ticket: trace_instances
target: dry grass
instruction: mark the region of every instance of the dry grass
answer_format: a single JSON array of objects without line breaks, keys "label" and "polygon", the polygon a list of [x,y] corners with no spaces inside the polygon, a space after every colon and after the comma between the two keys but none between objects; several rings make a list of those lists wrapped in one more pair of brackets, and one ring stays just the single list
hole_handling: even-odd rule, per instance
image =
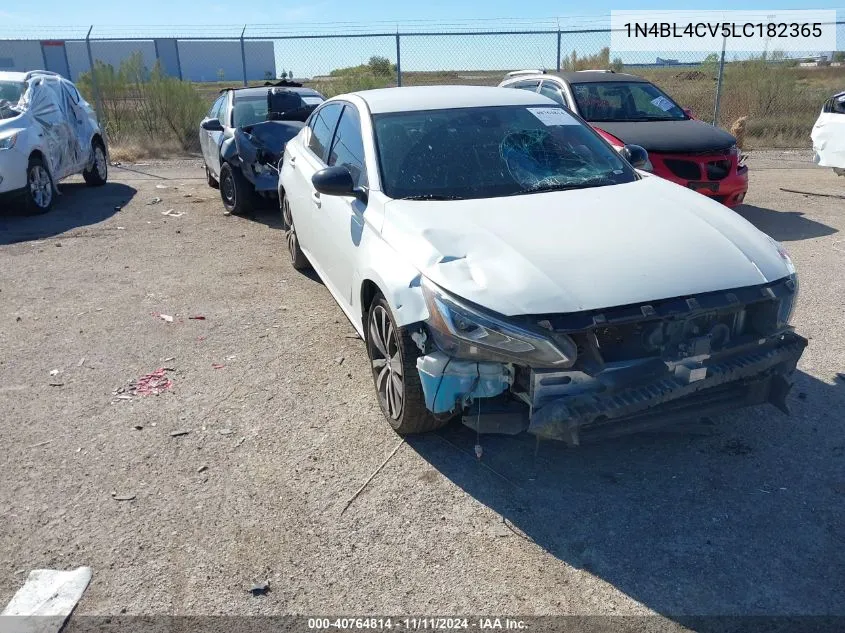
[{"label": "dry grass", "polygon": [[155,139],[139,137],[125,140],[115,143],[109,143],[109,153],[111,161],[129,163],[149,159],[165,159],[187,157],[195,157],[196,153],[185,151],[176,140],[168,139]]}]

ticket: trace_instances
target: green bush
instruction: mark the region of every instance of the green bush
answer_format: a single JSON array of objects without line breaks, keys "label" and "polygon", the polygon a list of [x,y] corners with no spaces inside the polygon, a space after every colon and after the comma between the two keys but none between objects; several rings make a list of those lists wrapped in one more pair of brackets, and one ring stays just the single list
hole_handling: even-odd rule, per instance
[{"label": "green bush", "polygon": [[[141,140],[146,142],[175,141],[182,150],[193,151],[198,149],[198,125],[208,108],[208,104],[191,82],[168,76],[157,62],[151,71],[145,67],[141,53],[136,52],[121,63],[117,71],[110,65],[97,61],[93,70],[99,90],[102,110],[101,117],[106,123],[106,131],[111,142],[120,143]],[[95,103],[93,75],[89,72],[80,75],[76,82],[85,97],[90,103]]]}]

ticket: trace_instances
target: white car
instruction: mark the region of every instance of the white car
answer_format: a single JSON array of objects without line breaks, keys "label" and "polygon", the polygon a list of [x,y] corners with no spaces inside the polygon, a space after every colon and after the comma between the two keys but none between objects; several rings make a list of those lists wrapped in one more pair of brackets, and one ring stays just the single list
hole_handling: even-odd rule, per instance
[{"label": "white car", "polygon": [[835,95],[826,101],[811,133],[811,137],[814,153],[814,163],[824,167],[832,167],[837,175],[845,176],[845,91]]},{"label": "white car", "polygon": [[52,72],[40,70],[28,72],[0,72],[0,197],[7,200],[21,199],[28,210],[37,213],[48,212],[54,201],[57,182],[69,176],[81,173],[88,185],[97,186],[105,184],[108,176],[108,163],[106,147],[94,110],[82,97],[73,83]]},{"label": "white car", "polygon": [[575,114],[537,93],[496,88],[447,86],[381,89],[338,96],[322,104],[284,151],[280,197],[289,253],[295,269],[312,266],[365,342],[381,409],[394,430],[404,434],[436,429],[457,416],[481,432],[531,433],[577,444],[583,435],[632,430],[678,418],[700,416],[768,401],[784,409],[790,376],[807,342],[788,325],[798,289],[794,267],[780,245],[722,205],[665,180],[636,170]]}]

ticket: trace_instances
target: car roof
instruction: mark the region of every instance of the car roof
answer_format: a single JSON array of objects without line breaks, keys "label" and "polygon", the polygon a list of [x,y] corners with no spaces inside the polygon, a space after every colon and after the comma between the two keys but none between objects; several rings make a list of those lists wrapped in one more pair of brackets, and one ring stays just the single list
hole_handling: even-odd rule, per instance
[{"label": "car roof", "polygon": [[310,96],[318,96],[322,97],[322,95],[313,89],[304,87],[287,87],[265,86],[266,87],[242,88],[230,88],[236,98],[245,96],[247,97],[266,96],[269,90],[273,90],[277,92],[292,92],[303,95]]},{"label": "car roof", "polygon": [[362,91],[350,93],[366,102],[371,112],[375,114],[379,113],[413,111],[471,107],[516,105],[547,105],[557,103],[537,93],[519,90],[510,90],[494,87],[470,86],[423,86],[388,88]]},{"label": "car roof", "polygon": [[507,81],[527,80],[532,80],[550,77],[558,77],[569,83],[630,82],[648,83],[648,80],[638,76],[626,73],[621,73],[598,70],[588,70],[584,71],[566,71],[543,73],[522,74],[509,77]]}]

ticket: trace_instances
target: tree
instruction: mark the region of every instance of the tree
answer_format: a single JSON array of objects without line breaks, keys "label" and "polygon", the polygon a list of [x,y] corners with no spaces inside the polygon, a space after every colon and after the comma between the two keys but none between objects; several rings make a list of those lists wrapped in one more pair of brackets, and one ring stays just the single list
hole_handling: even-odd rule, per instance
[{"label": "tree", "polygon": [[838,51],[834,52],[832,61],[841,63],[845,62],[845,51]]},{"label": "tree", "polygon": [[273,72],[269,70],[265,70],[264,75],[264,79],[269,81],[273,79]]},{"label": "tree", "polygon": [[223,68],[219,68],[217,71],[217,78],[219,82],[221,82],[225,81],[225,72]]},{"label": "tree", "polygon": [[381,56],[371,56],[367,65],[372,73],[377,76],[387,76],[392,74],[394,67],[388,58]]},{"label": "tree", "polygon": [[[573,50],[570,56],[562,59],[561,66],[562,70],[571,71],[594,69],[607,69],[611,67],[610,60],[610,51],[609,47],[603,47],[598,53],[579,56],[577,51]],[[621,59],[615,58],[614,63],[621,63]]]}]

